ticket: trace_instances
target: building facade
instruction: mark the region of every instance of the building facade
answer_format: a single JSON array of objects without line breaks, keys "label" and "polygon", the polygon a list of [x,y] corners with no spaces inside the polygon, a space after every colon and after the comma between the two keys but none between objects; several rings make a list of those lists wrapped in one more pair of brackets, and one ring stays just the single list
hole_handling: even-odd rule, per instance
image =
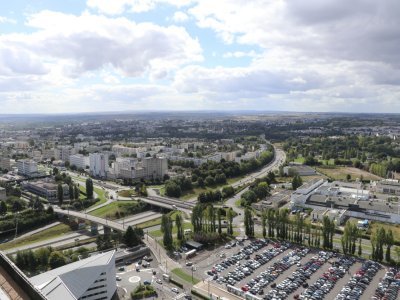
[{"label": "building facade", "polygon": [[166,158],[164,157],[147,157],[142,160],[142,165],[145,170],[146,176],[148,179],[157,178],[162,179],[167,172],[168,170],[168,163]]},{"label": "building facade", "polygon": [[86,169],[87,166],[91,166],[90,165],[89,157],[81,154],[74,154],[76,155],[71,155],[69,158],[70,162],[70,166],[76,165],[77,169]]},{"label": "building facade", "polygon": [[26,159],[22,159],[24,160],[19,160],[15,163],[17,164],[18,174],[26,176],[30,176],[38,172],[37,164],[35,161]]},{"label": "building facade", "polygon": [[109,167],[108,155],[103,153],[91,153],[89,156],[90,164],[89,162],[90,167],[90,171],[91,175],[97,177],[104,178],[108,175],[107,174]]},{"label": "building facade", "polygon": [[[58,196],[57,194],[58,190],[58,186],[55,182],[49,181],[40,180],[36,181],[31,181],[22,183],[22,188],[38,196],[46,199],[50,202],[55,203],[53,202],[58,202]],[[64,200],[69,199],[69,188],[67,184],[62,184],[63,190],[63,198]]]},{"label": "building facade", "polygon": [[117,290],[116,281],[115,256],[115,250],[108,252],[97,254],[85,259],[60,267],[30,278],[30,280],[34,285],[38,289],[45,295],[48,300],[70,300],[74,299],[85,300],[108,300],[112,299]]}]

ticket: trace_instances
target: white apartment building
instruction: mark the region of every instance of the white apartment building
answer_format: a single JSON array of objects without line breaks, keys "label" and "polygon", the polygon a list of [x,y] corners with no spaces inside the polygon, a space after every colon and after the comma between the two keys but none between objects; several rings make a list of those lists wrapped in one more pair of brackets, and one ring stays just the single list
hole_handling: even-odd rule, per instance
[{"label": "white apartment building", "polygon": [[26,159],[22,159],[24,160],[19,160],[15,163],[17,164],[18,174],[28,176],[34,175],[33,174],[38,172],[37,164],[35,161]]},{"label": "white apartment building", "polygon": [[146,177],[150,179],[151,178],[158,178],[162,179],[165,174],[167,173],[168,169],[168,163],[166,158],[164,157],[147,157],[142,160],[142,166],[144,170],[145,168]]},{"label": "white apartment building", "polygon": [[115,250],[104,253],[97,254],[85,259],[80,260],[70,264],[54,269],[30,278],[31,283],[49,300],[111,300],[117,289],[116,282],[115,255]]},{"label": "white apartment building", "polygon": [[102,178],[106,177],[109,166],[108,155],[103,153],[92,153],[90,154],[89,155],[89,160],[90,160],[89,164],[90,168],[90,172],[93,176],[98,177],[102,177]]},{"label": "white apartment building", "polygon": [[129,156],[137,153],[137,148],[128,147],[120,145],[113,145],[111,150],[116,156],[129,155]]},{"label": "white apartment building", "polygon": [[86,169],[86,166],[90,166],[90,161],[88,156],[85,156],[81,154],[74,154],[69,157],[71,167],[73,165],[74,165],[79,169]]},{"label": "white apartment building", "polygon": [[72,148],[69,146],[59,146],[55,151],[55,157],[57,160],[61,160],[65,162],[70,160],[70,156],[76,153],[77,153],[76,149]]}]

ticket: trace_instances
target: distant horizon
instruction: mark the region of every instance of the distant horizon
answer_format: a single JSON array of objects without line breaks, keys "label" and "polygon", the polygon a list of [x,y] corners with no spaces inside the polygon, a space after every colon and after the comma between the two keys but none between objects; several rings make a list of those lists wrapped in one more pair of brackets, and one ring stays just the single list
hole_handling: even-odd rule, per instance
[{"label": "distant horizon", "polygon": [[87,111],[77,112],[55,113],[7,113],[9,114],[0,113],[0,118],[4,116],[58,116],[91,115],[113,115],[120,114],[118,115],[141,114],[150,114],[154,113],[159,114],[166,114],[170,113],[185,114],[185,113],[192,114],[212,113],[219,114],[243,114],[241,115],[250,114],[302,114],[323,114],[330,115],[328,114],[357,115],[400,115],[400,112],[356,112],[334,111],[304,111],[266,110],[209,110],[203,109],[205,110],[149,110],[121,111],[92,111],[94,112]]}]

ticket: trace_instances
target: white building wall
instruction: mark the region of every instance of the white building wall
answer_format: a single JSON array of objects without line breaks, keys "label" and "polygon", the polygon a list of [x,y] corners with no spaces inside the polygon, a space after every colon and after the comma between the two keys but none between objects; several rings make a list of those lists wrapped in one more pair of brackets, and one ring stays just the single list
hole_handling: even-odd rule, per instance
[{"label": "white building wall", "polygon": [[106,173],[108,172],[108,155],[103,153],[94,153],[89,155],[90,165],[90,171],[93,176],[100,177],[106,177]]}]

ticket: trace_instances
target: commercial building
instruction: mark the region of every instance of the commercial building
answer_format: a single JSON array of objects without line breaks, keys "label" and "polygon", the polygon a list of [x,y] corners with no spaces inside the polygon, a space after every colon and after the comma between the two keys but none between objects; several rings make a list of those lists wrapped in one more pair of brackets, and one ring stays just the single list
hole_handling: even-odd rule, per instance
[{"label": "commercial building", "polygon": [[390,179],[385,179],[375,183],[376,187],[375,188],[376,192],[384,194],[394,195],[396,196],[400,196],[400,183],[398,180]]},{"label": "commercial building", "polygon": [[89,161],[90,168],[90,172],[92,176],[104,178],[107,176],[107,172],[109,167],[108,155],[104,153],[92,153],[88,155],[90,156],[89,157],[90,163]]},{"label": "commercial building", "polygon": [[77,169],[86,169],[86,167],[90,165],[89,157],[81,154],[74,154],[74,155],[69,156],[70,166],[74,166],[73,165],[77,167]]},{"label": "commercial building", "polygon": [[0,187],[0,200],[6,200],[6,190],[4,188]]},{"label": "commercial building", "polygon": [[95,255],[90,257],[52,270],[30,278],[31,283],[49,300],[74,300],[78,299],[83,300],[108,300],[112,298],[116,291],[115,250]]},{"label": "commercial building", "polygon": [[31,176],[37,173],[38,173],[37,163],[35,161],[26,159],[22,159],[24,160],[19,160],[15,163],[17,164],[18,174],[26,176]]},{"label": "commercial building", "polygon": [[[58,197],[57,193],[58,189],[58,185],[53,181],[47,180],[48,181],[42,180],[37,180],[39,181],[34,181],[24,182],[21,184],[22,188],[38,196],[46,199],[50,202],[58,202]],[[69,188],[67,184],[62,184],[63,190],[63,199],[65,200],[69,199]]]},{"label": "commercial building", "polygon": [[366,189],[359,183],[349,183],[336,181],[331,183],[320,181],[311,182],[295,191],[291,197],[291,208],[294,209],[307,207],[316,211],[312,217],[318,219],[322,212],[330,216],[334,213],[336,221],[343,222],[344,217],[351,217],[366,220],[372,220],[397,224],[400,223],[400,209],[399,202],[389,202],[385,199],[375,198],[370,191]]}]

